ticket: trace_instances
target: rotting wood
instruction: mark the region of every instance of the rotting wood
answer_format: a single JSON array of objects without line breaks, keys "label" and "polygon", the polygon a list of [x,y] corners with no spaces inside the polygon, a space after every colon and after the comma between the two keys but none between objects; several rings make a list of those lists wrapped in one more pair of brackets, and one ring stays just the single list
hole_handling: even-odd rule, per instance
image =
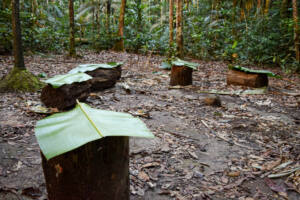
[{"label": "rotting wood", "polygon": [[179,85],[184,86],[188,85],[192,85],[192,75],[193,69],[190,68],[185,66],[177,66],[173,65],[171,71],[170,85],[172,86]]},{"label": "rotting wood", "polygon": [[106,137],[99,140],[93,141],[79,148],[48,160],[48,162],[42,154],[42,162],[48,195],[49,200],[81,200],[86,199],[95,200],[99,199],[108,200],[129,200],[129,137]]},{"label": "rotting wood", "polygon": [[41,96],[41,101],[48,107],[58,108],[60,110],[64,110],[73,108],[76,104],[76,98],[80,101],[85,101],[89,95],[91,86],[89,82],[85,80],[85,82],[69,84],[70,85],[64,85],[58,88],[53,88],[52,86],[48,84],[47,86],[42,89]]},{"label": "rotting wood", "polygon": [[240,85],[252,87],[256,87],[256,88],[268,86],[268,78],[266,74],[254,73],[248,73],[235,70],[229,70],[227,74],[227,84],[230,85]]},{"label": "rotting wood", "polygon": [[91,85],[91,91],[100,91],[114,86],[117,80],[119,80],[121,76],[121,72],[122,72],[121,66],[120,66],[113,68],[109,69],[99,68],[93,71],[85,72],[89,75],[93,77],[89,82]]}]

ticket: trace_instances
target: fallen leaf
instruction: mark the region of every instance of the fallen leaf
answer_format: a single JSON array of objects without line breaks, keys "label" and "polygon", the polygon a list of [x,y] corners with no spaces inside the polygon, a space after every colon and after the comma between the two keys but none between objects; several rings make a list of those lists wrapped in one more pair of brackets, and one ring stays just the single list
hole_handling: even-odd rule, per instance
[{"label": "fallen leaf", "polygon": [[139,179],[145,182],[149,181],[151,179],[149,177],[145,172],[141,171],[140,173],[139,171],[138,177]]}]

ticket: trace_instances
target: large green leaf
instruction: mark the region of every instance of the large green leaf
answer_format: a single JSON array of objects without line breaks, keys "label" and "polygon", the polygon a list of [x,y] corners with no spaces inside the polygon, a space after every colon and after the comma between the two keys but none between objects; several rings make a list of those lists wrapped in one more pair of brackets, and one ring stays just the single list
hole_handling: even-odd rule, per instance
[{"label": "large green leaf", "polygon": [[72,150],[92,141],[108,136],[128,136],[152,138],[155,136],[151,132],[141,120],[129,114],[110,111],[100,110],[92,108],[86,104],[78,102],[75,108],[70,111],[62,113],[59,113],[38,121],[35,128],[35,134],[40,147],[43,153],[47,159],[57,156]]},{"label": "large green leaf", "polygon": [[71,84],[75,82],[81,82],[86,81],[90,79],[92,79],[92,77],[87,74],[83,73],[73,73],[75,74],[71,74],[59,75],[55,76],[43,82],[50,84],[55,88],[57,88],[63,85],[67,84]]},{"label": "large green leaf", "polygon": [[70,74],[81,72],[93,71],[99,68],[109,69],[117,67],[122,65],[124,63],[118,62],[120,63],[114,62],[109,62],[111,63],[103,64],[83,64],[79,65],[75,68],[68,72]]},{"label": "large green leaf", "polygon": [[235,66],[229,65],[228,68],[232,70],[236,70],[241,71],[248,73],[256,73],[265,74],[270,77],[280,78],[280,76],[273,73],[273,72],[266,70],[257,70],[251,69],[237,65]]},{"label": "large green leaf", "polygon": [[172,63],[172,65],[179,66],[184,66],[189,67],[195,70],[197,70],[197,69],[199,66],[199,64],[197,63],[190,62],[182,60],[178,58],[170,63]]},{"label": "large green leaf", "polygon": [[171,64],[170,63],[166,61],[167,62],[162,62],[160,66],[158,67],[161,69],[171,69]]}]

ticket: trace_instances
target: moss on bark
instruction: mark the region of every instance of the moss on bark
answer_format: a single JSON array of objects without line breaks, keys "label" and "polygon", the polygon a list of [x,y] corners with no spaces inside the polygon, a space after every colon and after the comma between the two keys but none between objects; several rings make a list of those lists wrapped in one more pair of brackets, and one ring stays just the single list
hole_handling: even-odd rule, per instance
[{"label": "moss on bark", "polygon": [[45,85],[38,79],[38,78],[28,71],[23,69],[19,69],[15,67],[14,67],[7,76],[4,77],[0,82],[0,92],[14,92],[18,91],[25,92],[31,92],[36,91]]}]

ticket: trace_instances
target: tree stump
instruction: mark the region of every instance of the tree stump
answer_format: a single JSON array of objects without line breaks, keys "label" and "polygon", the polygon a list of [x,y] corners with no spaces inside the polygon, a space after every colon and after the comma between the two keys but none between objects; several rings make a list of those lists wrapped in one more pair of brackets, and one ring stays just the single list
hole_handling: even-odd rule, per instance
[{"label": "tree stump", "polygon": [[76,105],[76,98],[80,101],[85,101],[89,95],[90,91],[90,84],[88,81],[84,81],[86,82],[75,83],[68,85],[64,85],[58,88],[54,88],[50,85],[49,84],[42,89],[41,97],[41,101],[48,107],[52,107],[57,108],[60,110],[65,110],[71,108]]},{"label": "tree stump", "polygon": [[121,76],[121,66],[113,68],[111,68],[111,69],[99,68],[93,71],[85,72],[89,75],[93,77],[94,78],[88,81],[91,83],[91,90],[94,91],[100,91],[114,86],[117,80],[119,80]]},{"label": "tree stump", "polygon": [[48,160],[48,162],[42,154],[42,162],[48,195],[48,200],[125,200],[129,200],[129,137],[107,137],[89,143],[79,148]]},{"label": "tree stump", "polygon": [[171,71],[170,85],[172,86],[179,85],[184,86],[193,84],[192,83],[192,75],[193,69],[190,68],[185,66],[177,66],[173,65]]},{"label": "tree stump", "polygon": [[266,74],[256,73],[248,73],[240,71],[234,70],[229,70],[227,74],[227,84],[230,85],[230,84],[235,85],[240,85],[258,88],[259,87],[269,86],[268,85],[268,77]]}]

